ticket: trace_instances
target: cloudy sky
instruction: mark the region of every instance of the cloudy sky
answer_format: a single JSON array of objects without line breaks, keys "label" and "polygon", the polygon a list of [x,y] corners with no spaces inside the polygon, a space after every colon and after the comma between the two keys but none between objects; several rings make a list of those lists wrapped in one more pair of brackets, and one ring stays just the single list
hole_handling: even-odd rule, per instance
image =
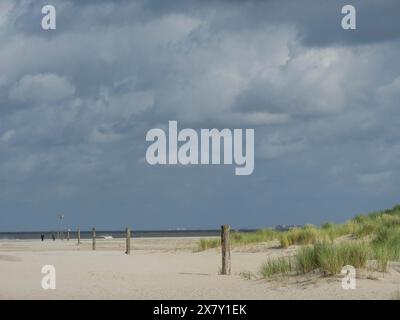
[{"label": "cloudy sky", "polygon": [[[125,0],[91,1],[65,0],[0,0],[0,231],[54,229],[57,225],[56,213],[65,213],[65,224],[73,228],[123,229],[126,225],[136,229],[214,228],[225,222],[237,228],[254,228],[286,223],[320,223],[326,221],[340,222],[362,212],[389,207],[399,202],[400,172],[400,24],[398,20],[400,4],[399,0],[336,0],[203,1]],[[150,128],[167,126],[169,120],[177,120],[180,128],[255,128],[255,172],[250,176],[235,176],[233,166],[149,166],[145,160],[146,144],[145,135]],[[350,3],[357,8],[357,31],[346,31],[341,28],[341,6]],[[57,9],[57,29],[49,32],[41,29],[41,7],[52,3]]]}]

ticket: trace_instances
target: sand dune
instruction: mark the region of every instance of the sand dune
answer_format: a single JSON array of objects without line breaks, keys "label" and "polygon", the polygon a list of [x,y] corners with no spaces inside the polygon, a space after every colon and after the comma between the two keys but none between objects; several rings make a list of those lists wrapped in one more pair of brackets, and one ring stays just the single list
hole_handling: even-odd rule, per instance
[{"label": "sand dune", "polygon": [[[391,299],[400,289],[400,265],[392,264],[389,273],[383,274],[364,270],[358,273],[356,290],[342,290],[340,276],[325,278],[318,275],[297,276],[277,279],[268,281],[255,277],[249,280],[242,276],[242,272],[257,274],[260,265],[269,257],[287,255],[297,248],[293,247],[285,250],[277,248],[274,242],[232,249],[232,276],[219,275],[221,259],[219,250],[213,249],[201,252],[196,252],[198,238],[150,238],[145,239],[132,239],[132,255],[124,255],[124,239],[97,240],[97,251],[91,251],[91,242],[85,239],[79,248],[75,240],[67,241],[0,241],[0,299]],[[56,290],[44,290],[41,286],[42,275],[41,271],[42,265],[53,265],[56,269]]]}]

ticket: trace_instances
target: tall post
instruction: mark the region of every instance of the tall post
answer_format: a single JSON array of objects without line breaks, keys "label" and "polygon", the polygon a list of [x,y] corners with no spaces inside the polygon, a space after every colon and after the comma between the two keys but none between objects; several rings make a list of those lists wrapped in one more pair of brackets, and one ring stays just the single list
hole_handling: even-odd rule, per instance
[{"label": "tall post", "polygon": [[67,241],[71,240],[70,239],[70,230],[68,227],[67,234]]},{"label": "tall post", "polygon": [[58,216],[58,217],[60,221],[60,226],[58,234],[58,238],[62,240],[63,240],[63,234],[62,227],[63,229],[62,222],[64,218],[64,214],[62,213],[61,212]]},{"label": "tall post", "polygon": [[96,233],[95,228],[92,228],[92,250],[96,250]]},{"label": "tall post", "polygon": [[231,271],[231,266],[230,245],[230,226],[228,225],[222,225],[221,228],[221,245],[222,261],[222,265],[221,274],[224,275],[230,275]]},{"label": "tall post", "polygon": [[130,228],[126,228],[126,251],[125,253],[129,255],[131,250],[130,241],[131,243],[131,232]]},{"label": "tall post", "polygon": [[80,228],[78,227],[77,233],[77,237],[78,245],[80,245],[81,241],[81,237]]}]

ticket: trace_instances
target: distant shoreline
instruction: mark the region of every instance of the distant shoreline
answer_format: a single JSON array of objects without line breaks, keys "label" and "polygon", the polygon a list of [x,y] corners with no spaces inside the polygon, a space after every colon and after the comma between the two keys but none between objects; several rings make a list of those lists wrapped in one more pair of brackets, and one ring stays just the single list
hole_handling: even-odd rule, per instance
[{"label": "distant shoreline", "polygon": [[[137,238],[160,237],[190,237],[213,236],[220,236],[220,229],[178,229],[174,230],[168,229],[170,230],[131,230],[132,237]],[[46,231],[22,231],[0,232],[0,239],[20,240],[27,239],[34,239],[39,238],[42,233],[47,237],[51,237],[54,232],[55,236],[60,230],[48,230]],[[254,232],[265,229],[271,229],[277,231],[286,231],[292,228],[303,227],[303,225],[278,225],[270,228],[266,226],[255,229],[256,228],[238,228],[240,229],[231,228],[231,232],[241,232],[245,233],[250,232]],[[97,237],[107,236],[111,236],[114,238],[125,238],[125,230],[96,230]],[[81,230],[81,238],[92,238],[92,230]],[[71,238],[77,238],[77,230],[69,229]],[[65,236],[69,228],[61,230]]]},{"label": "distant shoreline", "polygon": [[[217,229],[211,230],[162,230],[140,231],[133,230],[131,236],[134,238],[143,238],[166,237],[196,237],[219,236],[221,231]],[[0,232],[0,240],[23,240],[40,239],[40,235],[44,234],[46,239],[50,239],[53,233],[57,235],[57,230],[53,231],[42,231],[20,232]],[[113,238],[125,238],[125,231],[121,230],[120,231],[112,230],[96,230],[97,237],[110,236]],[[90,239],[92,236],[92,231],[81,231],[81,239]],[[237,232],[252,232],[257,231],[257,229],[238,229]],[[70,230],[70,236],[72,239],[77,238],[77,231]],[[65,240],[68,232],[67,231],[63,230]]]}]

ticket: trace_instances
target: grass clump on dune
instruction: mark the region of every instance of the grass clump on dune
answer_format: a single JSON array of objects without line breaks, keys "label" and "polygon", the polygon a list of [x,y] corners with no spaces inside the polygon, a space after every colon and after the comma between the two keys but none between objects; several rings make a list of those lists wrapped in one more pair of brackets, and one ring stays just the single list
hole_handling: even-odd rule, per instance
[{"label": "grass clump on dune", "polygon": [[296,269],[297,272],[302,274],[310,272],[316,269],[318,265],[314,247],[310,246],[305,246],[307,247],[301,247],[295,255]]},{"label": "grass clump on dune", "polygon": [[301,247],[293,257],[293,261],[289,258],[279,258],[275,260],[269,260],[263,265],[260,272],[263,277],[268,278],[276,274],[287,274],[291,272],[296,272],[300,275],[314,271],[319,271],[326,275],[334,275],[339,274],[344,266],[351,265],[357,268],[362,268],[366,266],[370,253],[370,249],[366,243],[362,242],[351,242],[338,244],[334,244],[327,242],[321,242],[314,245]]},{"label": "grass clump on dune", "polygon": [[[366,215],[359,215],[343,224],[336,224],[329,222],[325,223],[319,228],[311,225],[307,225],[301,228],[294,228],[287,231],[277,231],[270,229],[264,229],[253,232],[231,232],[231,242],[232,246],[236,246],[260,243],[272,240],[279,240],[281,248],[287,248],[292,245],[314,245],[321,242],[329,242],[334,243],[336,239],[347,235],[368,241],[371,247],[373,254],[373,259],[381,259],[383,263],[386,255],[392,260],[400,260],[400,235],[396,236],[400,231],[400,204],[392,208],[377,212],[373,212]],[[199,250],[204,250],[220,246],[220,240],[215,238],[201,239],[199,242]]]},{"label": "grass clump on dune", "polygon": [[292,272],[292,267],[291,258],[289,257],[282,257],[275,259],[271,259],[266,262],[261,266],[260,273],[264,278],[269,278],[275,275],[286,275]]},{"label": "grass clump on dune", "polygon": [[302,245],[313,244],[324,237],[323,233],[320,230],[313,226],[308,225],[301,228],[295,228],[288,231],[284,232],[280,235],[280,241],[281,247],[285,248],[291,245],[297,244]]},{"label": "grass clump on dune", "polygon": [[[358,216],[341,225],[330,223],[325,223],[319,228],[312,226],[307,226],[279,233],[279,239],[282,249],[294,244],[302,245],[288,262],[288,258],[267,261],[261,268],[261,275],[267,278],[277,274],[287,274],[291,272],[301,274],[318,271],[326,275],[334,275],[339,274],[344,266],[350,265],[356,268],[365,268],[369,259],[374,261],[378,271],[387,272],[390,261],[400,261],[400,204],[391,209]],[[334,240],[347,234],[360,240],[350,240],[346,237],[339,242]]]},{"label": "grass clump on dune", "polygon": [[390,225],[383,225],[379,228],[377,230],[371,243],[372,248],[373,252],[373,259],[375,259],[377,263],[377,267],[379,271],[386,272],[388,267],[389,261],[400,261],[400,227],[395,227],[389,224]]},{"label": "grass clump on dune", "polygon": [[338,274],[345,265],[351,265],[357,268],[365,267],[369,256],[369,247],[363,242],[348,242],[339,244],[335,244],[323,242],[324,243],[318,243],[313,246],[301,248],[295,255],[297,266],[297,271],[300,273],[307,273],[317,269],[327,275],[331,275]]},{"label": "grass clump on dune", "polygon": [[212,248],[220,247],[221,243],[220,239],[214,238],[208,238],[206,239],[200,239],[199,246],[199,248],[198,249],[202,251]]},{"label": "grass clump on dune", "polygon": [[278,237],[277,233],[278,232],[271,229],[263,229],[253,232],[233,232],[231,235],[231,244],[234,245],[242,245],[253,244],[257,243],[264,242],[276,239]]},{"label": "grass clump on dune", "polygon": [[[273,240],[278,238],[278,232],[274,230],[270,229],[263,229],[253,232],[231,232],[230,237],[230,242],[232,246],[246,245],[250,244],[254,244],[268,241]],[[218,247],[221,245],[220,238],[203,238],[205,239],[200,239],[199,244],[199,249],[200,251]]]}]

